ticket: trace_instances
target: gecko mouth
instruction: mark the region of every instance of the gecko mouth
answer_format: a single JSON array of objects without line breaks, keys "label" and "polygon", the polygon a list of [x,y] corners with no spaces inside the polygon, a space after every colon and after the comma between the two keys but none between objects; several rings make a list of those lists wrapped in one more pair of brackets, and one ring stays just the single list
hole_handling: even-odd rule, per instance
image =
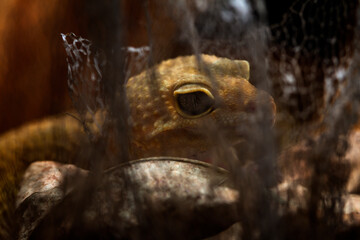
[{"label": "gecko mouth", "polygon": [[192,159],[207,163],[212,165],[215,167],[219,167],[224,169],[229,170],[227,166],[226,162],[218,160],[218,159],[215,155],[210,153],[203,152],[192,156],[190,159]]},{"label": "gecko mouth", "polygon": [[224,141],[214,142],[212,146],[214,146],[205,150],[201,150],[195,151],[191,154],[190,154],[185,157],[192,159],[208,163],[209,164],[229,170],[230,162],[235,160],[238,161],[238,159],[242,157],[237,155],[237,150],[243,148],[247,141],[242,137],[235,137],[237,138],[227,139]]}]

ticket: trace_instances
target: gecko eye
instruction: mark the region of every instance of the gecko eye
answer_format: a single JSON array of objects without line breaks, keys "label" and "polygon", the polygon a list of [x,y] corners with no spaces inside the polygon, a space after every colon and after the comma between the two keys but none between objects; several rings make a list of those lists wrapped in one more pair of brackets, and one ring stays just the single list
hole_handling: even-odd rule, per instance
[{"label": "gecko eye", "polygon": [[183,116],[189,118],[197,118],[202,116],[212,111],[214,107],[214,98],[210,91],[204,88],[197,86],[196,87],[187,85],[177,89],[174,93],[176,104],[177,111]]}]

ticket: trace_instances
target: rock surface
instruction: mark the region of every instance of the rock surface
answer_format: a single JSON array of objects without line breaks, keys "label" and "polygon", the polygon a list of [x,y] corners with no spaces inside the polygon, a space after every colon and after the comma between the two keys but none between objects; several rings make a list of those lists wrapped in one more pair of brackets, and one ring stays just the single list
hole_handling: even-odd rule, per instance
[{"label": "rock surface", "polygon": [[[90,200],[84,204],[84,208],[76,214],[80,220],[76,220],[77,226],[81,225],[80,230],[72,224],[73,220],[67,216],[72,214],[71,207],[83,189],[65,189],[62,184],[68,176],[77,173],[83,178],[90,173],[70,165],[59,165],[52,162],[38,162],[31,165],[26,174],[18,200],[18,210],[21,214],[21,239],[36,238],[60,231],[51,231],[52,225],[62,229],[63,236],[56,236],[51,239],[58,239],[79,236],[79,232],[101,232],[112,238],[150,239],[160,239],[171,238],[182,239],[187,238],[196,239],[213,235],[227,228],[236,222],[237,216],[236,203],[239,196],[238,191],[234,190],[228,180],[228,173],[221,169],[202,162],[185,159],[169,158],[150,158],[131,162],[115,167],[104,172],[99,181],[88,195]],[[90,177],[85,181],[91,181]]]}]

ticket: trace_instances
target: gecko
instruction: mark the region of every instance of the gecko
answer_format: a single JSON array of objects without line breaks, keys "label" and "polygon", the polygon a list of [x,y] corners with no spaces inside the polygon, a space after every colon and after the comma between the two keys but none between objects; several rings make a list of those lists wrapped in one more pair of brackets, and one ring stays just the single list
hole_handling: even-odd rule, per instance
[{"label": "gecko", "polygon": [[[129,160],[157,156],[168,156],[190,158],[205,161],[211,160],[212,150],[218,142],[214,141],[212,132],[219,133],[218,137],[224,139],[225,143],[231,146],[245,138],[243,130],[260,107],[267,109],[269,113],[269,125],[273,124],[276,110],[273,98],[266,92],[258,89],[249,82],[250,74],[250,67],[248,62],[244,60],[232,60],[203,54],[198,57],[194,56],[183,56],[164,61],[150,69],[130,78],[126,83],[126,96],[130,112],[129,125],[130,133]],[[33,161],[50,160],[65,163],[76,163],[76,157],[82,143],[88,140],[80,122],[69,116],[62,117],[51,117],[47,119],[26,125],[18,129],[11,131],[0,137],[0,239],[10,239],[14,215],[16,194],[23,174],[26,169]]]}]

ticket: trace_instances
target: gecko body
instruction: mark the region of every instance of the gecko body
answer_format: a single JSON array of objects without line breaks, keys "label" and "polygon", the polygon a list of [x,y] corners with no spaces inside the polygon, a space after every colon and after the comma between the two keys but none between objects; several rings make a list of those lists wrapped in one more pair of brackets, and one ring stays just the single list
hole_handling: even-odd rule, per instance
[{"label": "gecko body", "polygon": [[[249,65],[247,61],[231,60],[202,54],[200,60],[194,56],[179,57],[165,61],[151,69],[129,79],[126,85],[126,91],[130,112],[130,159],[136,159],[155,156],[165,156],[184,157],[205,160],[211,156],[212,150],[218,142],[212,138],[216,137],[223,139],[227,144],[232,145],[244,138],[241,129],[245,128],[259,106],[266,106],[271,114],[269,124],[273,121],[275,113],[275,104],[270,95],[255,88],[249,81]],[[75,118],[68,117],[54,117],[30,124],[9,132],[0,138],[0,239],[11,239],[13,235],[11,231],[14,215],[16,194],[24,171],[33,161],[50,160],[66,163],[76,163],[76,157],[81,146],[87,139],[81,125]]]}]

